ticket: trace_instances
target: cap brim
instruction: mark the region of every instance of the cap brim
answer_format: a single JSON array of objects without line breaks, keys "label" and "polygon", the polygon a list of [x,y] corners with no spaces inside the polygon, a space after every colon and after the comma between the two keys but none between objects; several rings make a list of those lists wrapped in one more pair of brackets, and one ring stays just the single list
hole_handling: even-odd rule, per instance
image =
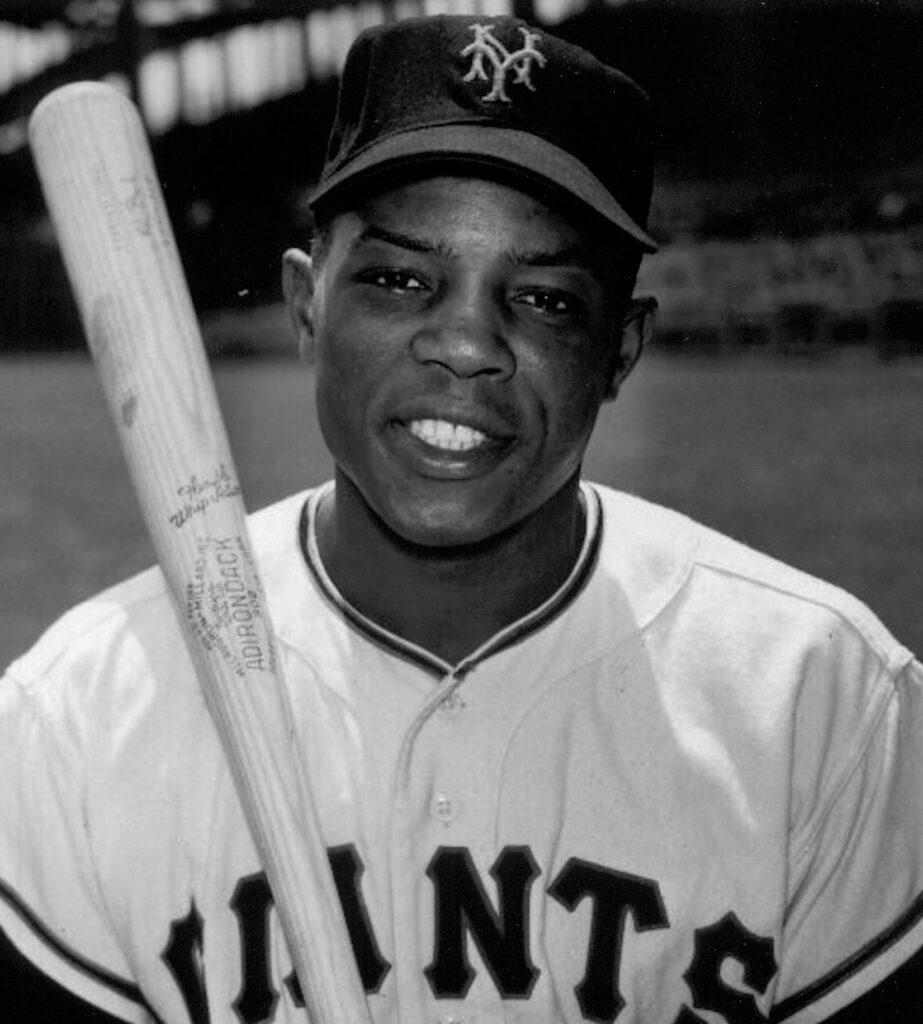
[{"label": "cap brim", "polygon": [[504,167],[517,176],[531,181],[549,184],[568,193],[635,240],[645,251],[656,252],[659,246],[625,211],[596,177],[579,161],[558,146],[529,132],[486,125],[454,123],[428,126],[397,133],[374,143],[321,181],[309,200],[311,207],[358,178],[396,163],[441,158],[473,164],[486,163]]}]

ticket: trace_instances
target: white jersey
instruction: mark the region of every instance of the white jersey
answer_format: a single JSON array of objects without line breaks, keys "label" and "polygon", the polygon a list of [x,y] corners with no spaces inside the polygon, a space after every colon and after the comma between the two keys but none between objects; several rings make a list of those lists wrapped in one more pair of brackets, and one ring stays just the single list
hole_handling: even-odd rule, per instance
[{"label": "white jersey", "polygon": [[[585,1021],[655,1024],[822,1020],[870,989],[923,946],[923,670],[862,605],[846,595],[659,507],[600,487],[583,485],[589,528],[580,560],[558,594],[454,667],[369,622],[341,598],[319,561],[311,523],[318,492],[293,497],[253,517],[252,525],[310,777],[360,969],[376,1024],[574,1024]],[[0,689],[0,924],[28,960],[80,997],[130,1022],[300,1022],[299,994],[267,887],[157,571],[150,571],[72,611],[10,669]]]}]

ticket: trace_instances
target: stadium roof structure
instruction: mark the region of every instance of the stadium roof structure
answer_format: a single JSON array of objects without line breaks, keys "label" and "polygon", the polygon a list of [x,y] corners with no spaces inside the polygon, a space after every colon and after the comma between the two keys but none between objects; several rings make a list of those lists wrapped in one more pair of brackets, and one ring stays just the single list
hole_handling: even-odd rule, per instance
[{"label": "stadium roof structure", "polygon": [[[291,15],[331,6],[332,0],[213,0],[0,0],[0,20],[24,27],[37,28],[54,21],[76,27],[93,23],[108,23],[114,20],[123,5],[133,4],[140,19],[163,23],[216,15],[248,12],[267,17]],[[671,8],[730,9],[765,5],[765,0],[566,0],[558,5],[537,0],[534,6],[540,19],[543,8],[560,6],[570,15],[590,6],[617,8],[636,5],[659,6]],[[865,2],[869,0],[774,0],[776,6],[784,6],[786,2],[800,7],[823,6],[829,8]],[[918,0],[888,0],[891,8],[911,8],[918,4]]]}]

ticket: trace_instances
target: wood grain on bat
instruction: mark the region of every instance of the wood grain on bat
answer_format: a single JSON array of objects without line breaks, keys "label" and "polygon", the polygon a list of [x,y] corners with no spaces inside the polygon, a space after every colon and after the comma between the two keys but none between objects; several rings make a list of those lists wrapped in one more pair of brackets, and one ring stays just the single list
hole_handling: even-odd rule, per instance
[{"label": "wood grain on bat", "polygon": [[135,108],[114,89],[95,83],[80,83],[57,90],[39,104],[30,124],[30,142],[79,310],[147,524],[202,690],[225,750],[254,840],[268,877],[311,1019],[317,1024],[358,1024],[370,1020],[304,770],[304,759],[294,747],[294,724],[263,592],[249,542],[240,487],[193,308],[143,128]]}]

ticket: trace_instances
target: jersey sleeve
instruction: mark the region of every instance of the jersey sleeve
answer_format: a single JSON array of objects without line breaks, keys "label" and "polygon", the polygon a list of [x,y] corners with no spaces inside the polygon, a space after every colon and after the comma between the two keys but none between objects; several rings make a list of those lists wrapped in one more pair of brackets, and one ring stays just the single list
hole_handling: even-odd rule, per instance
[{"label": "jersey sleeve", "polygon": [[18,672],[15,664],[0,683],[0,928],[18,952],[45,975],[86,1002],[121,1020],[146,1024],[155,1019],[136,986],[107,915],[92,856],[88,822],[84,811],[79,727],[67,707],[45,700],[41,688]]},{"label": "jersey sleeve", "polygon": [[[912,659],[893,670],[883,666],[873,673],[868,657],[842,659],[834,667],[835,686],[818,702],[832,701],[833,706],[811,706],[812,696],[805,697],[800,726],[808,750],[793,764],[795,803],[807,807],[804,819],[792,835],[789,902],[781,952],[779,985],[772,1020],[803,1024],[825,1021],[878,988],[923,950],[923,667]],[[849,687],[847,677],[858,671],[875,680],[866,687]],[[923,999],[923,982],[913,997],[918,1007]],[[798,786],[806,793],[813,788],[814,797],[798,796]]]}]

